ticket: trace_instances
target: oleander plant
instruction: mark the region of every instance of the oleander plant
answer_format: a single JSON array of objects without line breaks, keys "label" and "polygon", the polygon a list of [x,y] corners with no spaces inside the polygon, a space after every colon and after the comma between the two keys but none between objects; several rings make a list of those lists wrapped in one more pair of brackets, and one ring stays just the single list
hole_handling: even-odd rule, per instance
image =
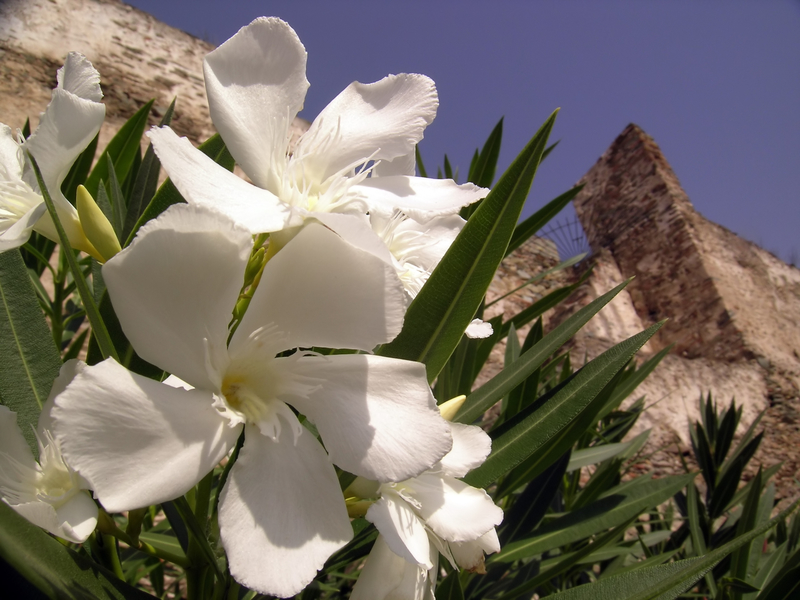
[{"label": "oleander plant", "polygon": [[[279,18],[259,18],[205,57],[204,74],[211,116],[218,133],[197,148],[170,128],[174,102],[158,127],[145,131],[152,102],[142,107],[98,155],[98,134],[105,116],[100,74],[80,53],[68,53],[48,106],[34,131],[0,125],[0,529],[4,590],[17,598],[175,598],[230,600],[261,598],[392,600],[556,598],[675,598],[682,594],[751,599],[790,597],[798,581],[800,526],[791,506],[775,515],[770,472],[761,472],[738,492],[740,478],[758,443],[752,430],[726,460],[740,415],[734,404],[719,418],[710,398],[692,436],[701,471],[659,478],[633,475],[649,432],[628,436],[645,404],[633,392],[667,350],[636,366],[634,355],[661,326],[658,323],[575,369],[563,345],[626,286],[623,282],[545,333],[541,316],[571,294],[579,282],[554,290],[511,318],[484,318],[485,295],[499,264],[576,197],[577,186],[518,221],[538,167],[549,152],[555,111],[495,182],[502,120],[473,158],[465,184],[456,182],[446,157],[444,177],[428,178],[416,147],[439,107],[435,84],[423,74],[390,75],[371,84],[353,83],[332,100],[294,145],[287,133],[307,94],[306,51],[293,29]],[[484,384],[475,383],[494,346],[505,342],[505,368]]]}]

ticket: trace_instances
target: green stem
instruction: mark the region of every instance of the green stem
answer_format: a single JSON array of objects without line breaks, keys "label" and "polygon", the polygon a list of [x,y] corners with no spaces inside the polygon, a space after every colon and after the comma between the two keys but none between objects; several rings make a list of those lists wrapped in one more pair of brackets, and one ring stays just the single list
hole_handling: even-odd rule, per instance
[{"label": "green stem", "polygon": [[100,558],[101,564],[114,573],[120,580],[125,580],[117,550],[116,540],[112,535],[95,532],[92,537],[90,542],[98,558]]},{"label": "green stem", "polygon": [[57,232],[62,251],[62,255],[65,256],[92,328],[93,333],[104,358],[112,357],[119,362],[119,358],[107,328],[101,317],[92,293],[78,264],[64,229],[60,221],[52,199],[42,178],[41,172],[34,157],[28,152],[27,154],[34,172],[45,203]]}]

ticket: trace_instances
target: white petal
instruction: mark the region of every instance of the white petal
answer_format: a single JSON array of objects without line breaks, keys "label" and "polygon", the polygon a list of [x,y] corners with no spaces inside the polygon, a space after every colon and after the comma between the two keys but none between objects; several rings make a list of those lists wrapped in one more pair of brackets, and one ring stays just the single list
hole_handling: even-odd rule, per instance
[{"label": "white petal", "polygon": [[482,339],[490,337],[493,333],[492,325],[479,319],[473,319],[466,329],[465,334],[468,338],[475,339]]},{"label": "white petal", "polygon": [[222,372],[227,366],[226,342],[228,325],[244,279],[244,273],[252,245],[251,235],[217,212],[196,206],[178,204],[171,207],[158,218],[142,227],[133,243],[104,265],[103,274],[112,302],[125,334],[141,357],[198,388],[212,389],[220,385],[210,371]]},{"label": "white petal", "polygon": [[491,439],[480,427],[455,423],[450,423],[453,445],[452,450],[439,461],[445,474],[457,478],[464,477],[468,472],[482,464],[491,451]]},{"label": "white petal", "polygon": [[410,218],[405,220],[396,229],[395,236],[408,232],[406,235],[417,232],[422,236],[413,251],[413,257],[409,258],[413,263],[431,272],[437,266],[464,226],[467,222],[458,215],[448,215],[441,217],[435,218],[423,224],[418,223]]},{"label": "white petal", "polygon": [[451,448],[450,427],[439,413],[427,382],[425,367],[420,363],[378,356],[349,354],[326,356],[307,356],[296,361],[292,368],[293,372],[319,384],[318,388],[306,397],[285,398],[315,424],[334,463],[351,473],[382,482],[399,481],[412,477],[431,467]]},{"label": "white petal", "polygon": [[352,245],[377,257],[387,264],[392,265],[392,255],[387,246],[371,227],[369,217],[365,214],[321,213],[314,212],[309,215],[336,233]]},{"label": "white petal", "polygon": [[433,473],[425,473],[406,484],[415,498],[421,504],[418,513],[432,531],[444,540],[451,542],[461,542],[475,540],[502,522],[503,514],[484,490],[471,487],[463,482],[450,477],[442,477]]},{"label": "white petal", "polygon": [[79,491],[70,500],[56,510],[57,517],[60,524],[60,528],[63,533],[56,533],[61,537],[79,543],[85,541],[94,530],[97,522],[98,510],[97,506],[87,492]]},{"label": "white petal", "polygon": [[239,225],[246,228],[253,234],[281,230],[288,218],[288,211],[274,194],[247,182],[218,164],[192,145],[186,137],[179,137],[168,127],[154,128],[147,133],[159,159],[175,185],[188,203],[211,207],[230,217]]},{"label": "white petal", "polygon": [[291,121],[302,107],[309,84],[305,76],[307,54],[296,33],[288,24],[277,18],[260,18],[255,20],[207,56],[204,61],[205,81],[212,121],[224,140],[229,151],[244,171],[260,188],[271,189],[272,161],[284,162],[289,140],[287,136]]},{"label": "white petal", "polygon": [[368,509],[366,519],[373,523],[384,538],[390,549],[396,554],[411,563],[427,569],[433,565],[430,559],[430,544],[423,523],[410,507],[407,502],[394,493],[385,495]]},{"label": "white petal", "polygon": [[379,534],[354,587],[349,600],[425,600],[424,591],[428,573],[425,569],[407,561],[391,551],[383,537]]},{"label": "white petal", "polygon": [[434,82],[426,76],[415,74],[388,75],[376,83],[364,84],[355,81],[342,91],[319,115],[298,143],[295,154],[302,156],[304,165],[322,181],[331,175],[362,159],[391,160],[413,153],[416,145],[422,138],[424,129],[433,121],[438,105],[438,98]]},{"label": "white petal", "polygon": [[414,151],[405,155],[396,158],[392,160],[382,160],[372,169],[372,177],[378,176],[382,177],[396,175],[416,176],[416,156]]},{"label": "white petal", "polygon": [[37,467],[31,448],[23,436],[16,420],[18,415],[0,403],[0,483],[2,483],[4,467],[4,463],[10,458],[31,469],[36,469]]},{"label": "white petal", "polygon": [[363,194],[371,210],[389,216],[395,209],[399,209],[417,221],[424,222],[434,217],[455,214],[463,207],[473,203],[487,195],[489,190],[467,183],[459,185],[452,180],[399,176],[372,177],[351,188],[351,192]]},{"label": "white petal", "polygon": [[232,575],[241,584],[260,593],[288,597],[300,592],[314,578],[329,556],[352,539],[352,530],[334,469],[323,449],[306,429],[295,441],[290,428],[285,428],[276,441],[261,435],[255,426],[247,426],[245,442],[222,493],[219,516],[221,536],[227,554]]},{"label": "white petal", "polygon": [[269,261],[264,269],[261,280],[243,320],[231,342],[230,349],[233,354],[254,330],[273,322],[287,337],[287,347],[323,347],[371,350],[378,344],[390,341],[397,335],[402,327],[406,303],[405,294],[393,268],[374,256],[349,244],[333,232],[313,222],[307,226]]},{"label": "white petal", "polygon": [[493,527],[485,534],[476,540],[468,542],[450,542],[449,548],[458,567],[472,571],[481,573],[485,572],[484,565],[484,555],[500,551],[499,541],[496,531]]},{"label": "white petal", "polygon": [[[38,127],[23,145],[24,149],[30,152],[36,160],[49,191],[55,200],[60,195],[60,185],[78,156],[98,133],[105,116],[105,106],[99,101],[102,96],[99,84],[99,75],[86,58],[76,53],[69,53],[65,63],[58,73],[58,87],[53,91],[51,101],[41,117]],[[36,184],[31,172],[26,175],[29,184]]]},{"label": "white petal", "polygon": [[47,212],[47,208],[43,201],[29,210],[26,214],[0,234],[0,252],[20,247],[27,242],[30,237],[31,233],[43,215]]},{"label": "white petal", "polygon": [[56,438],[68,464],[87,479],[96,496],[110,512],[129,510],[173,499],[185,493],[213,468],[235,443],[240,430],[228,426],[228,422],[212,407],[213,395],[205,391],[177,389],[129,372],[110,358],[103,362],[83,370],[57,399],[53,411]]},{"label": "white petal", "polygon": [[40,438],[43,438],[44,431],[53,431],[53,427],[52,410],[57,396],[64,391],[78,373],[88,366],[82,361],[72,359],[67,361],[61,366],[59,374],[52,386],[47,399],[43,405],[38,421],[37,428]]},{"label": "white petal", "polygon": [[16,140],[12,129],[7,125],[0,123],[0,180],[22,180],[22,167],[24,160],[19,145]]}]

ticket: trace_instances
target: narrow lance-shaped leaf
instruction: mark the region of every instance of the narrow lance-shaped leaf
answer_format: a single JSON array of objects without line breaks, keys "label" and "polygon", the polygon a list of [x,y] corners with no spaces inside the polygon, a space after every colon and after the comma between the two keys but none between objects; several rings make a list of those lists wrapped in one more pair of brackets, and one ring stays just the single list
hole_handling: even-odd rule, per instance
[{"label": "narrow lance-shaped leaf", "polygon": [[523,205],[527,197],[556,115],[553,113],[501,178],[464,227],[407,311],[403,329],[394,341],[382,347],[380,351],[382,355],[419,361],[426,364],[429,381],[434,379],[447,361],[479,307],[497,268],[502,259]]},{"label": "narrow lance-shaped leaf", "polygon": [[477,419],[498,400],[521,383],[537,368],[570,338],[587,322],[607,304],[628,284],[627,280],[582,308],[554,329],[520,357],[512,367],[504,370],[480,388],[468,396],[456,418],[458,422],[471,423]]},{"label": "narrow lance-shaped leaf", "polygon": [[583,539],[619,525],[649,509],[666,501],[689,482],[694,475],[690,474],[657,479],[647,479],[641,478],[632,485],[613,488],[589,505],[548,522],[535,531],[533,536],[507,545],[497,554],[489,558],[491,562],[509,562],[534,556],[542,553]]},{"label": "narrow lance-shaped leaf", "polygon": [[[554,600],[653,600],[668,600],[675,598],[688,589],[699,579],[729,554],[776,525],[778,521],[783,520],[797,508],[797,501],[769,522],[745,535],[736,537],[731,541],[701,557],[687,559],[668,564],[626,573],[598,580],[590,585],[584,585],[550,596]],[[772,593],[764,594],[765,590],[758,596],[759,600],[769,600],[792,597]],[[793,578],[793,585],[797,586],[798,578]]]},{"label": "narrow lance-shaped leaf", "polygon": [[493,432],[492,452],[482,465],[468,474],[464,480],[475,487],[485,487],[532,455],[541,446],[548,443],[589,405],[641,347],[661,327],[659,323],[613,347],[592,361],[575,374],[557,394],[541,407],[532,406]]},{"label": "narrow lance-shaped leaf", "polygon": [[[160,170],[160,162],[155,153],[151,142],[146,151],[133,186],[123,224],[121,241],[127,239],[139,219],[156,192]],[[170,124],[175,109],[176,99],[173,99],[161,120],[159,127],[166,126]]]},{"label": "narrow lance-shaped leaf", "polygon": [[121,600],[152,600],[154,597],[127,584],[86,557],[66,547],[38,527],[29,522],[4,503],[0,501],[0,557],[46,596],[54,600],[85,600],[89,598],[97,598]]},{"label": "narrow lance-shaped leaf", "polygon": [[29,278],[28,271],[18,249],[0,253],[0,300],[2,304],[2,315],[0,319],[0,362],[2,369],[0,380],[0,401],[17,414],[17,423],[34,454],[38,457],[38,445],[34,433],[41,410],[61,366],[61,359]]}]

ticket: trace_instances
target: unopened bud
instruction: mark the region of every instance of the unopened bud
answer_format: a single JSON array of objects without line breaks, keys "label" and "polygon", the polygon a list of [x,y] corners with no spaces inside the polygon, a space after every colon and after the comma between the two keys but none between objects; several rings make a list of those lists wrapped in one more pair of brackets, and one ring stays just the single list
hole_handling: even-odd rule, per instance
[{"label": "unopened bud", "polygon": [[466,395],[460,395],[440,404],[439,409],[442,417],[448,421],[453,421],[461,407],[464,403],[466,399]]},{"label": "unopened bud", "polygon": [[96,249],[105,262],[121,251],[121,247],[112,226],[89,192],[82,184],[77,187],[77,210],[82,228],[87,238]]}]

